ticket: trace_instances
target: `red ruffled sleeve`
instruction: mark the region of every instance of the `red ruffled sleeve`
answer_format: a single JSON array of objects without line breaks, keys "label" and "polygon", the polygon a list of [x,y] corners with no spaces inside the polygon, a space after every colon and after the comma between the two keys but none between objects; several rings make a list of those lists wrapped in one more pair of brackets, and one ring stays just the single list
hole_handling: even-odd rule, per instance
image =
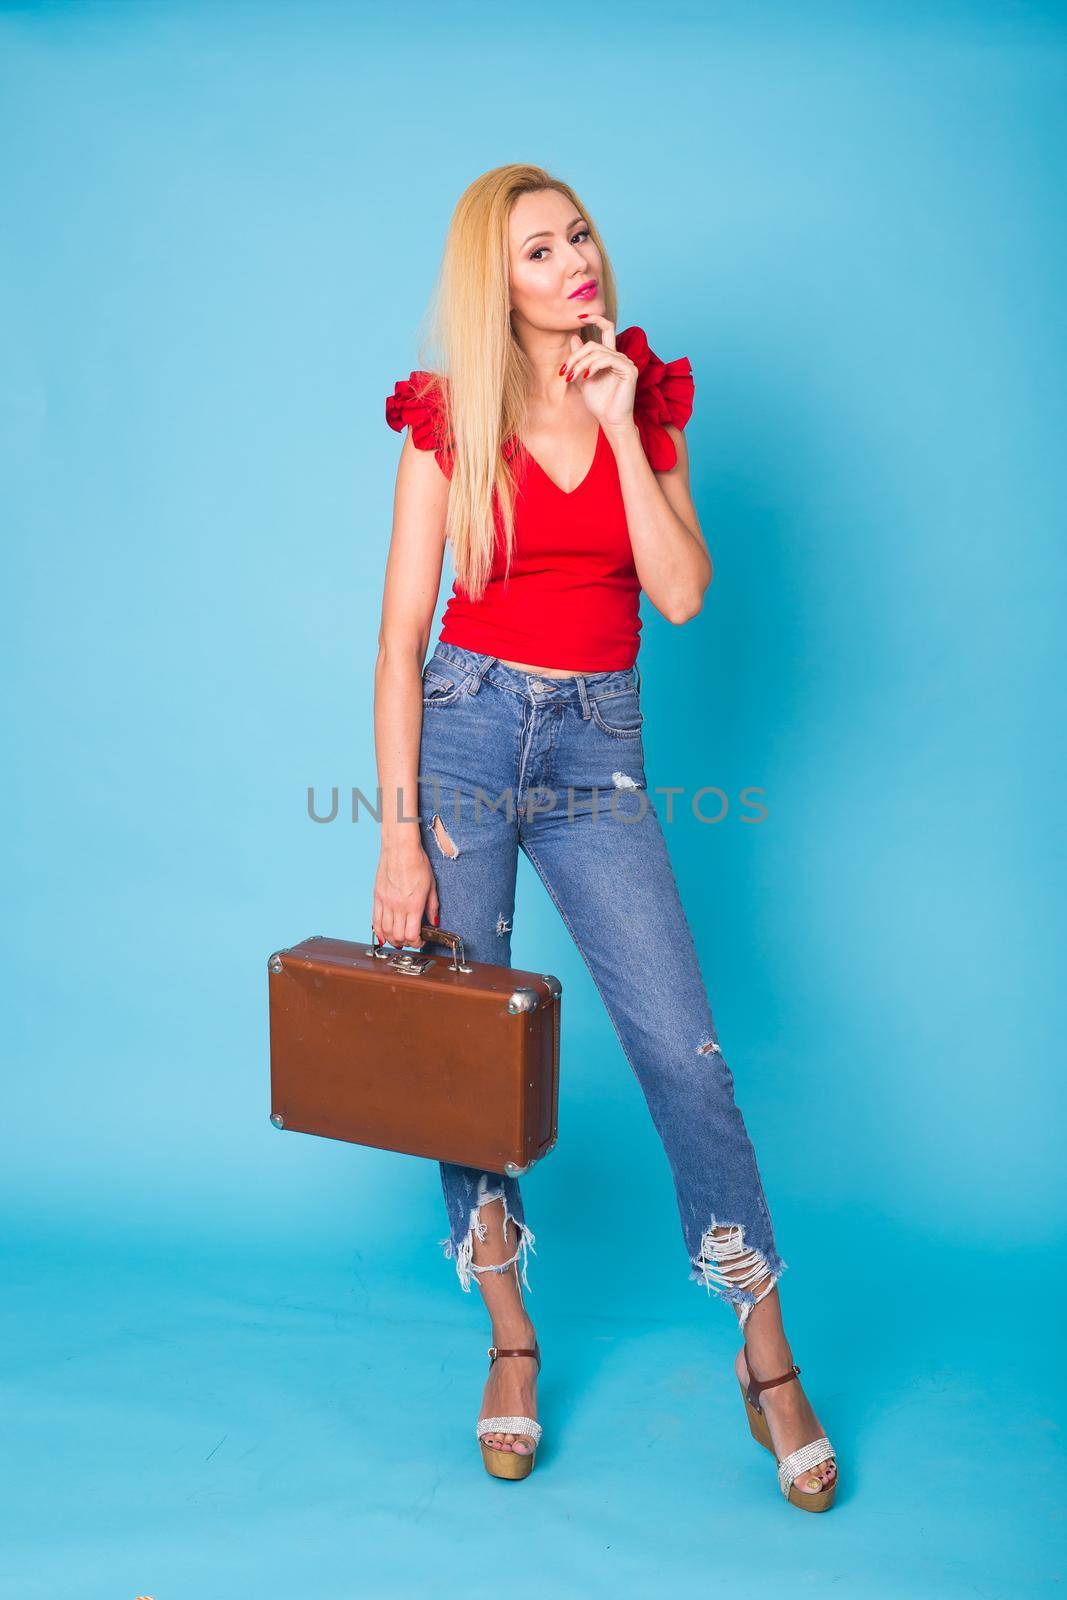
[{"label": "red ruffled sleeve", "polygon": [[654,354],[642,329],[634,324],[616,335],[616,347],[638,366],[638,373],[634,404],[634,418],[646,455],[655,471],[668,471],[676,464],[677,454],[674,442],[663,425],[668,422],[681,430],[692,415],[695,384],[689,359],[681,356],[665,364]]},{"label": "red ruffled sleeve", "polygon": [[447,418],[447,403],[443,380],[433,373],[417,370],[411,373],[410,378],[396,381],[393,393],[386,398],[385,413],[388,426],[401,433],[406,426],[411,426],[414,445],[423,450],[434,451],[439,465],[446,476],[451,478],[453,462]]}]

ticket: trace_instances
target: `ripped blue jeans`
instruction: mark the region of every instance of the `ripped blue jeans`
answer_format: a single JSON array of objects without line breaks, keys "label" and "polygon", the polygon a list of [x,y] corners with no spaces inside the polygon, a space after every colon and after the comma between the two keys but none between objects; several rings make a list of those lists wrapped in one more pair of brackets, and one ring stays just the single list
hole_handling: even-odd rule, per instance
[{"label": "ripped blue jeans", "polygon": [[[423,672],[423,720],[419,767],[420,834],[437,882],[441,927],[461,934],[467,959],[510,966],[518,850],[522,848],[552,898],[588,967],[648,1105],[672,1171],[692,1279],[737,1307],[742,1327],[752,1306],[771,1291],[787,1265],[775,1251],[772,1224],[754,1153],[722,1051],[658,816],[645,786],[639,675],[634,668],[553,680],[510,668],[495,657],[439,641]],[[444,1254],[455,1260],[461,1287],[469,1292],[472,1273],[514,1269],[528,1289],[527,1253],[535,1240],[525,1220],[519,1183],[511,1176],[440,1164],[449,1225]],[[487,1237],[480,1206],[501,1197],[518,1239],[514,1256],[497,1266],[479,1266],[473,1259],[474,1238]]]}]

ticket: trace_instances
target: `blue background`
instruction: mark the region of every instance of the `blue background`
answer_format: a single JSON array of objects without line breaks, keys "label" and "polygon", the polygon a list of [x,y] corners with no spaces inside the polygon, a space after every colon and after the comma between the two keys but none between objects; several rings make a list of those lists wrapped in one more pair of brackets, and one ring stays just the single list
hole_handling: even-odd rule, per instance
[{"label": "blue background", "polygon": [[[0,13],[5,706],[2,1273],[2,1596],[177,1600],[330,1596],[621,1594],[1004,1596],[1056,1592],[1063,1573],[1062,701],[1067,18],[1061,5],[616,3],[506,11],[491,5],[7,4]],[[529,1303],[545,1350],[539,1466],[521,1488],[486,1478],[472,1437],[485,1367],[483,1311],[439,1253],[446,1220],[431,1163],[270,1129],[266,955],[313,932],[365,939],[377,856],[375,825],[308,821],[306,787],[374,790],[372,676],[399,439],[383,423],[384,395],[419,362],[416,341],[453,204],[476,174],[514,160],[540,163],[571,181],[604,232],[620,284],[619,320],[695,367],[692,488],[717,571],[700,617],[675,629],[645,604],[642,667],[649,783],[765,789],[766,822],[676,820],[667,837],[786,1260],[782,1308],[807,1390],[839,1452],[843,1488],[829,1518],[795,1515],[749,1437],[730,1365],[738,1337],[732,1312],[691,1283],[665,1158],[591,979],[524,859],[512,958],[560,977],[565,989],[560,1145],[523,1185],[537,1244]]]}]

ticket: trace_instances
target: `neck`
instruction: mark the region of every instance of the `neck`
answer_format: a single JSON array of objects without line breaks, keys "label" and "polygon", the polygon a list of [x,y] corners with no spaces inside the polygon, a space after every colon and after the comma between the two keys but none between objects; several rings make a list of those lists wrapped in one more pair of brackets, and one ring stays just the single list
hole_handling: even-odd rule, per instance
[{"label": "neck", "polygon": [[516,329],[516,337],[533,370],[529,399],[541,405],[563,404],[566,400],[568,387],[559,376],[559,369],[571,354],[570,339],[574,330],[547,330],[534,328],[528,324],[520,324]]}]

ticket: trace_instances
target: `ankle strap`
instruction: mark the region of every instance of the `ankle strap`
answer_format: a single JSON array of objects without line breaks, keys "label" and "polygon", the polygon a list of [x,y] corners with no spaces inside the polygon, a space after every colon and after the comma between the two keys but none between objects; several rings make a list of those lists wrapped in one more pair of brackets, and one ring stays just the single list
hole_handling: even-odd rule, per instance
[{"label": "ankle strap", "polygon": [[539,1370],[541,1365],[541,1356],[538,1343],[532,1348],[503,1348],[494,1346],[489,1347],[490,1367],[498,1357],[514,1356],[523,1357],[533,1357],[537,1362]]},{"label": "ankle strap", "polygon": [[799,1366],[794,1363],[788,1372],[778,1376],[764,1380],[758,1380],[753,1377],[746,1347],[745,1354],[749,1375],[749,1382],[747,1388],[747,1397],[757,1411],[762,1410],[757,1397],[763,1390],[791,1380],[798,1376],[801,1370]]}]

